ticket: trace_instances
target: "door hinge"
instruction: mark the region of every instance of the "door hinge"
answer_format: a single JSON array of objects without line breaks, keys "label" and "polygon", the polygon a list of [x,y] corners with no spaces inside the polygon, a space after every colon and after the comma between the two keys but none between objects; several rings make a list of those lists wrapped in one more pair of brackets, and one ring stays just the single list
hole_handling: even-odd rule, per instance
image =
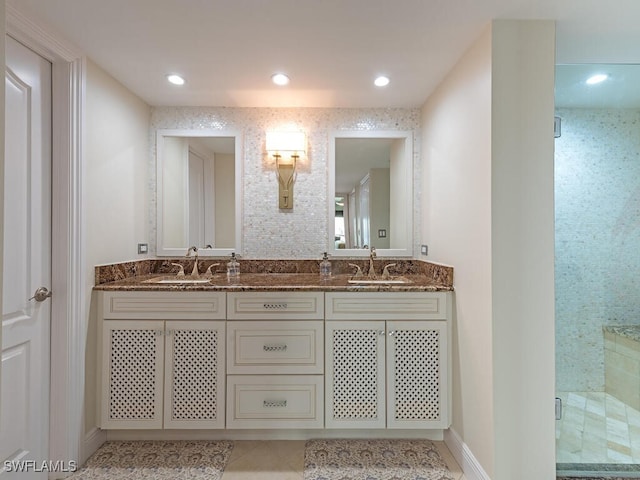
[{"label": "door hinge", "polygon": [[562,402],[561,398],[556,397],[555,400],[555,419],[559,421],[562,417]]}]

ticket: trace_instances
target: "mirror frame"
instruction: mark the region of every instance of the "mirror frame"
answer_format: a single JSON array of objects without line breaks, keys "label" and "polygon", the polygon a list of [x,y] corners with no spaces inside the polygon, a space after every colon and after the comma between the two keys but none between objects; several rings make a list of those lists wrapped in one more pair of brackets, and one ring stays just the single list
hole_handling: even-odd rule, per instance
[{"label": "mirror frame", "polygon": [[410,181],[410,185],[406,192],[410,212],[407,217],[406,229],[405,233],[408,243],[405,249],[377,249],[377,254],[381,256],[402,257],[413,257],[413,217],[414,213],[413,182],[413,131],[380,130],[372,131],[337,131],[329,133],[328,178],[328,189],[327,206],[328,220],[328,237],[327,252],[336,257],[343,256],[368,257],[370,253],[369,249],[335,249],[335,211],[336,139],[363,138],[404,139],[405,145],[403,160],[406,169],[405,173]]},{"label": "mirror frame", "polygon": [[233,251],[240,257],[242,253],[242,228],[243,224],[242,195],[242,166],[243,162],[241,133],[234,130],[196,129],[156,129],[156,136],[156,256],[165,256],[182,257],[186,255],[188,245],[183,248],[173,247],[165,247],[163,243],[164,232],[163,223],[163,161],[164,137],[234,137],[235,163],[235,245],[231,247],[206,249],[200,247],[197,252],[201,256],[229,256]]}]

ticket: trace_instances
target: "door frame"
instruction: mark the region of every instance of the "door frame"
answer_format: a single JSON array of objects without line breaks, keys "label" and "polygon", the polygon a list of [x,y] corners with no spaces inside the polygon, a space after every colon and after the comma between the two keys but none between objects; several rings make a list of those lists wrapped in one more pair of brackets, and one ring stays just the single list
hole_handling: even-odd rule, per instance
[{"label": "door frame", "polygon": [[[46,29],[7,4],[6,9],[6,33],[52,63],[52,267],[51,343],[50,390],[49,459],[83,462],[90,449],[86,444],[84,420],[85,337],[87,328],[88,302],[91,290],[85,279],[85,268],[82,197],[83,153],[83,117],[85,98],[86,59],[81,50]],[[98,445],[104,441],[96,428],[95,441]]]}]

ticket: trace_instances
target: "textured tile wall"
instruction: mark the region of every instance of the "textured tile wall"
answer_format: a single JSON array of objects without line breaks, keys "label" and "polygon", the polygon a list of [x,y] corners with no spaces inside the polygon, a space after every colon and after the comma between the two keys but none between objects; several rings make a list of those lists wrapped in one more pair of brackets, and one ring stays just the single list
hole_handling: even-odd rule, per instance
[{"label": "textured tile wall", "polygon": [[562,136],[556,140],[555,168],[556,222],[556,383],[558,391],[604,391],[604,351],[602,325],[640,324],[640,110],[574,109],[560,109],[556,112],[562,119]]},{"label": "textured tile wall", "polygon": [[[327,248],[327,182],[328,138],[329,132],[343,130],[408,130],[414,132],[413,182],[415,207],[420,205],[420,180],[419,109],[348,109],[270,108],[157,107],[153,109],[150,136],[149,181],[149,233],[151,254],[156,251],[155,130],[168,128],[236,130],[243,134],[243,258],[290,258],[295,259],[318,258]],[[292,211],[279,211],[277,201],[277,181],[272,161],[267,158],[265,150],[265,132],[284,127],[303,130],[308,134],[308,160],[299,169],[294,191],[294,207]],[[417,250],[420,215],[414,208],[414,256]]]}]

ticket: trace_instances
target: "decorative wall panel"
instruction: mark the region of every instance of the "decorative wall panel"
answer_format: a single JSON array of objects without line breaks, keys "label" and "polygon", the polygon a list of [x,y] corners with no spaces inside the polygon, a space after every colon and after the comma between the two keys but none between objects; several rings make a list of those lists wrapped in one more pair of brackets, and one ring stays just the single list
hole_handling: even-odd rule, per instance
[{"label": "decorative wall panel", "polygon": [[[413,184],[415,205],[420,206],[420,178],[419,109],[357,109],[265,108],[177,107],[157,107],[152,109],[149,170],[149,233],[150,253],[156,252],[156,182],[155,129],[210,129],[239,131],[243,137],[242,159],[244,172],[243,185],[243,258],[290,258],[294,259],[319,258],[326,249],[328,241],[327,193],[328,132],[343,130],[409,130],[414,132]],[[268,157],[265,150],[266,131],[285,128],[304,130],[308,138],[308,156],[300,161],[295,186],[294,210],[283,211],[278,208],[278,186],[273,160]],[[414,208],[414,252],[420,251],[417,248],[421,214]]]}]

